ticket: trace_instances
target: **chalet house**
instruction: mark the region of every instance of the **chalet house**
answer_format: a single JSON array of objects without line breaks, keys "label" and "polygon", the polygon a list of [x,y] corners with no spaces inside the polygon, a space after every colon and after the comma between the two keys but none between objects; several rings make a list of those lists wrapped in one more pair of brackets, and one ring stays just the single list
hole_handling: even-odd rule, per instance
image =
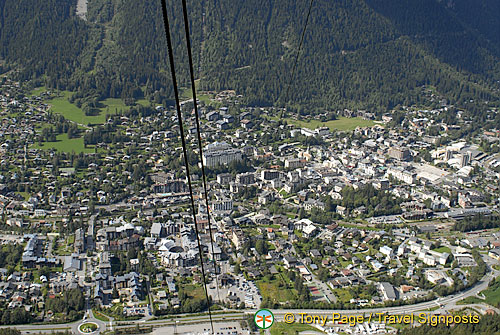
[{"label": "chalet house", "polygon": [[286,255],[283,260],[286,268],[289,269],[295,267],[297,264],[297,259],[295,257],[288,255]]}]

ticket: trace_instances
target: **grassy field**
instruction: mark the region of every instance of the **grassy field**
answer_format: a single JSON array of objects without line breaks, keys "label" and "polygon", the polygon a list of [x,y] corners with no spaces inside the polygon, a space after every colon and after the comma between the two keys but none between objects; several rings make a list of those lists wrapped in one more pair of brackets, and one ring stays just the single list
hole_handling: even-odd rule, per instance
[{"label": "grassy field", "polygon": [[205,294],[204,290],[202,286],[197,286],[192,284],[188,284],[183,286],[183,290],[190,298],[202,300],[205,299]]},{"label": "grassy field", "polygon": [[485,302],[491,305],[496,306],[500,305],[500,278],[497,278],[495,282],[491,287],[486,290],[481,292],[485,295],[486,299]]},{"label": "grassy field", "polygon": [[457,301],[457,305],[463,305],[474,304],[486,302],[483,300],[478,298],[473,296],[474,297],[468,297],[458,302]]},{"label": "grassy field", "polygon": [[68,99],[71,94],[72,93],[68,91],[60,92],[60,96],[50,100],[48,102],[51,106],[51,110],[56,113],[63,115],[67,119],[82,125],[87,125],[89,122],[92,123],[91,120],[95,120],[99,116],[93,117],[86,117],[81,108],[79,108],[75,105],[70,103]]},{"label": "grassy field", "polygon": [[441,253],[445,252],[451,254],[451,249],[447,247],[443,246],[440,247],[432,250],[440,253]]},{"label": "grassy field", "polygon": [[70,245],[69,247],[67,244],[58,244],[56,249],[52,252],[56,255],[62,256],[69,255],[72,253],[73,250]]},{"label": "grassy field", "polygon": [[92,311],[96,319],[97,319],[104,322],[108,322],[110,319],[106,316],[100,312],[95,309],[92,310]]},{"label": "grassy field", "polygon": [[145,107],[149,107],[150,106],[150,102],[148,100],[144,99],[140,99],[136,101],[136,103]]},{"label": "grassy field", "polygon": [[32,90],[30,93],[31,96],[37,96],[41,94],[41,93],[46,91],[47,90],[45,86],[41,86],[43,87],[38,87]]},{"label": "grassy field", "polygon": [[[293,124],[297,126],[312,129],[316,129],[320,127],[327,127],[331,130],[351,131],[359,127],[367,127],[375,125],[374,121],[368,120],[364,120],[360,118],[352,118],[340,117],[336,120],[324,122],[317,120],[301,121],[289,118],[284,118],[288,123]],[[279,118],[274,118],[277,120]]]},{"label": "grassy field", "polygon": [[93,153],[95,149],[93,147],[89,147],[85,148],[84,145],[83,137],[69,139],[67,134],[61,134],[56,137],[57,141],[55,142],[45,142],[41,144],[35,143],[32,148],[39,149],[54,149],[58,151],[71,153],[72,152],[79,153],[83,152],[84,153]]},{"label": "grassy field", "polygon": [[[297,297],[293,290],[287,289],[285,284],[283,280],[280,276],[276,275],[274,280],[268,281],[264,279],[256,281],[256,283],[262,293],[263,298],[267,298],[273,301],[283,302],[292,301],[297,298]],[[278,285],[281,283],[281,287]]]},{"label": "grassy field", "polygon": [[500,305],[500,278],[497,278],[492,286],[485,290],[481,292],[486,298],[485,300],[480,299],[476,297],[469,297],[459,302],[458,304],[463,305],[468,304],[483,303],[483,302],[496,307]]},{"label": "grassy field", "polygon": [[75,105],[70,103],[68,99],[71,96],[72,92],[66,91],[61,91],[59,96],[46,102],[51,106],[51,110],[56,113],[63,115],[67,119],[84,126],[91,124],[92,125],[105,123],[107,113],[112,114],[117,110],[128,108],[121,99],[116,99],[110,98],[100,102],[105,106],[100,108],[101,112],[99,115],[93,116],[87,116],[82,110]]},{"label": "grassy field", "polygon": [[341,288],[337,288],[332,290],[334,294],[338,297],[339,300],[345,303],[347,303],[353,298],[349,290]]},{"label": "grassy field", "polygon": [[[185,88],[181,88],[180,97],[181,100],[188,100],[193,98],[192,91],[191,87],[183,87]],[[201,94],[197,91],[197,100],[202,101],[209,106],[212,102],[213,103],[211,100],[212,96],[205,94]],[[198,88],[199,85],[199,80],[196,80],[195,83]]]},{"label": "grassy field", "polygon": [[[130,108],[124,104],[126,103],[124,103],[122,99],[113,98],[109,98],[99,102],[104,105],[106,105],[104,107],[100,108],[101,112],[104,113],[104,118],[106,114],[106,113],[113,114],[116,112],[114,111],[118,112],[121,110],[126,110]],[[102,115],[101,113],[99,116]]]},{"label": "grassy field", "polygon": [[300,333],[298,332],[307,331],[315,331],[321,333],[322,333],[319,329],[309,325],[297,323],[289,324],[278,322],[276,322],[271,326],[270,331],[271,335],[294,335]]}]

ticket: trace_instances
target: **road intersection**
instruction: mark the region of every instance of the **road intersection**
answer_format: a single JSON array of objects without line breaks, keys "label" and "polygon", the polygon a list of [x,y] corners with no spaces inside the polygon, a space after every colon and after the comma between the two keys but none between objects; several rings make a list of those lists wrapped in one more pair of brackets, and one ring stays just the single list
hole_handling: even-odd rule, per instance
[{"label": "road intersection", "polygon": [[[278,322],[282,322],[285,315],[290,314],[299,315],[299,313],[305,313],[311,315],[331,315],[334,313],[338,313],[342,315],[358,315],[362,314],[367,315],[371,313],[404,314],[431,311],[430,313],[442,314],[460,308],[469,307],[484,310],[486,305],[479,304],[469,305],[457,305],[458,302],[468,297],[477,296],[479,292],[487,289],[489,282],[500,275],[500,271],[493,270],[488,273],[477,283],[473,286],[461,292],[430,301],[409,305],[361,309],[341,310],[291,309],[275,309],[271,310]],[[82,323],[89,322],[95,323],[100,327],[94,334],[108,330],[128,328],[138,325],[142,326],[159,327],[170,326],[176,324],[198,324],[210,321],[209,320],[208,314],[200,315],[182,314],[163,319],[156,319],[151,317],[133,321],[114,321],[104,322],[96,318],[89,308],[83,320],[67,324],[23,325],[13,327],[25,333],[37,333],[42,332],[47,333],[55,331],[62,331],[69,330],[76,334],[81,334],[78,328]],[[222,314],[218,313],[213,313],[213,319],[216,323],[242,320],[245,314],[255,314],[259,309],[247,309],[238,311],[226,311]]]}]

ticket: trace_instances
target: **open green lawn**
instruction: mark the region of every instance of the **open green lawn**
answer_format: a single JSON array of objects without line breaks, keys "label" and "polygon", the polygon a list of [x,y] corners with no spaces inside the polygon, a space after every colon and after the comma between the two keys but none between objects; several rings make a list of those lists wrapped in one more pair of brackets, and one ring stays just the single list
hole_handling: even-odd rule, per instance
[{"label": "open green lawn", "polygon": [[180,90],[180,99],[183,100],[187,100],[192,99],[192,91],[190,87],[186,88],[187,87],[182,87]]},{"label": "open green lawn", "polygon": [[[279,275],[275,275],[275,277],[273,280],[267,281],[264,279],[256,281],[257,286],[262,294],[263,298],[267,298],[272,301],[283,302],[292,301],[296,299],[297,297],[295,293],[295,290],[286,288],[286,285],[283,279]],[[280,288],[280,282],[282,286]]]},{"label": "open green lawn", "polygon": [[63,115],[67,119],[84,126],[91,124],[92,125],[105,123],[107,113],[112,114],[117,110],[128,108],[121,99],[116,99],[110,98],[100,102],[105,106],[101,108],[101,114],[94,116],[88,116],[79,108],[74,104],[70,103],[68,99],[71,96],[72,92],[68,91],[61,91],[58,96],[46,102],[52,106],[51,110],[56,113]]},{"label": "open green lawn", "polygon": [[35,129],[39,132],[37,133],[41,133],[43,129],[48,128],[50,128],[52,125],[49,123],[41,122],[36,124],[35,125]]},{"label": "open green lawn", "polygon": [[347,261],[345,260],[341,257],[338,258],[338,259],[342,267],[345,268],[349,265],[353,263],[349,262],[351,261]]},{"label": "open green lawn", "polygon": [[99,102],[105,106],[99,109],[103,112],[105,118],[106,112],[107,112],[111,114],[115,114],[113,113],[118,112],[121,110],[125,110],[130,108],[124,104],[126,103],[124,103],[122,99],[113,98],[109,98]]},{"label": "open green lawn", "polygon": [[48,101],[51,106],[51,110],[56,113],[63,115],[67,119],[82,125],[86,125],[89,123],[98,123],[93,121],[100,117],[99,116],[91,117],[85,116],[85,115],[81,108],[79,108],[75,105],[70,103],[68,99],[72,93],[68,91],[62,91],[59,96],[55,98]]},{"label": "open green lawn", "polygon": [[46,91],[47,90],[45,86],[41,86],[43,87],[38,87],[32,90],[30,93],[31,96],[37,96],[41,94],[41,93]]},{"label": "open green lawn", "polygon": [[305,324],[296,323],[288,324],[280,322],[276,322],[271,326],[270,331],[271,335],[294,335],[300,333],[298,332],[307,331],[315,331],[321,333],[322,333],[319,329],[309,325]]},{"label": "open green lawn", "polygon": [[[289,118],[285,118],[286,121],[297,126],[312,129],[316,129],[320,127],[327,127],[331,130],[351,131],[359,127],[367,127],[375,125],[375,122],[370,120],[366,120],[359,118],[352,118],[340,117],[336,120],[333,120],[325,122],[322,122],[318,120],[301,121]],[[278,120],[278,118],[274,118],[274,119]]]},{"label": "open green lawn", "polygon": [[445,252],[451,254],[451,252],[450,248],[443,246],[440,247],[432,250],[440,253],[444,253]]},{"label": "open green lawn", "polygon": [[[188,100],[193,98],[192,91],[191,87],[183,87],[182,89],[181,87],[180,98],[182,100]],[[197,90],[197,100],[201,101],[208,105],[213,103],[211,100],[212,96],[210,95],[204,94],[200,94]],[[199,80],[195,80],[195,83],[196,87],[199,87]]]},{"label": "open green lawn", "polygon": [[485,302],[485,301],[474,296],[470,297],[468,297],[458,302],[457,301],[457,305],[463,305],[474,304],[481,303]]},{"label": "open green lawn", "polygon": [[149,107],[150,105],[150,104],[149,100],[144,99],[140,99],[136,101],[136,103],[145,107]]},{"label": "open green lawn", "polygon": [[79,329],[82,333],[82,331],[88,333],[94,332],[99,327],[94,323],[87,322],[89,323],[85,323],[79,326]]},{"label": "open green lawn", "polygon": [[57,141],[55,142],[43,142],[41,146],[37,143],[33,144],[33,148],[38,149],[56,149],[57,151],[66,152],[70,153],[74,151],[76,153],[92,153],[96,150],[92,147],[85,148],[84,145],[83,137],[69,139],[67,134],[61,134],[56,137]]},{"label": "open green lawn", "polygon": [[[403,330],[411,327],[411,324],[403,323],[397,323],[393,324],[389,323],[385,325],[389,326],[387,327],[392,327],[398,330]],[[416,320],[416,317],[415,318]]]}]

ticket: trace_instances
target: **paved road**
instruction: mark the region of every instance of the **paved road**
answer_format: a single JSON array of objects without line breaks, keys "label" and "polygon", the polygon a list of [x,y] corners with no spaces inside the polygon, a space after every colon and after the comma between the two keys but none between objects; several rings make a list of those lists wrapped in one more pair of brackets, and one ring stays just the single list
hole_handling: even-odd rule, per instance
[{"label": "paved road", "polygon": [[[345,315],[377,313],[404,314],[421,311],[434,308],[437,306],[445,306],[438,310],[445,313],[449,308],[454,309],[458,307],[462,308],[465,306],[457,306],[455,303],[469,296],[474,296],[487,288],[490,281],[500,275],[500,271],[495,270],[485,275],[476,285],[462,292],[442,298],[431,301],[411,305],[353,310],[323,310],[305,309],[271,310],[278,321],[282,321],[285,314],[291,313],[298,317],[298,313],[304,313],[318,315],[330,315],[333,313],[339,313]],[[158,320],[144,320],[108,323],[110,327],[119,328],[133,327],[137,324],[151,326],[158,326],[173,325],[177,320],[179,324],[190,324],[205,322],[209,320],[207,315],[195,316],[187,314],[175,316],[171,318]],[[49,332],[53,330],[71,330],[78,335],[77,328],[83,321],[79,321],[74,323],[68,324],[36,325],[21,325],[13,327],[27,333]],[[248,309],[246,310],[230,312],[227,314],[213,314],[213,321],[220,322],[240,320],[244,314],[254,314],[258,309]],[[97,323],[103,332],[106,328],[106,324],[94,318],[91,312],[86,321],[91,321]],[[476,307],[482,304],[475,304]]]},{"label": "paved road", "polygon": [[84,321],[80,321],[72,324],[71,329],[71,331],[75,334],[81,334],[78,328],[83,323],[89,322],[94,323],[98,325],[98,329],[97,331],[93,333],[93,335],[97,335],[102,332],[106,331],[106,323],[95,318],[95,317],[91,309],[88,309],[85,315],[86,319]]},{"label": "paved road", "polygon": [[273,310],[274,316],[282,316],[287,313],[307,313],[321,315],[336,313],[353,315],[351,314],[358,314],[377,313],[384,312],[392,314],[402,314],[420,311],[430,309],[442,305],[448,305],[456,307],[455,303],[469,296],[474,296],[481,291],[485,290],[488,286],[488,284],[492,279],[497,277],[500,273],[498,270],[487,274],[474,286],[466,290],[456,294],[430,301],[411,305],[392,307],[375,308],[352,310]]}]

